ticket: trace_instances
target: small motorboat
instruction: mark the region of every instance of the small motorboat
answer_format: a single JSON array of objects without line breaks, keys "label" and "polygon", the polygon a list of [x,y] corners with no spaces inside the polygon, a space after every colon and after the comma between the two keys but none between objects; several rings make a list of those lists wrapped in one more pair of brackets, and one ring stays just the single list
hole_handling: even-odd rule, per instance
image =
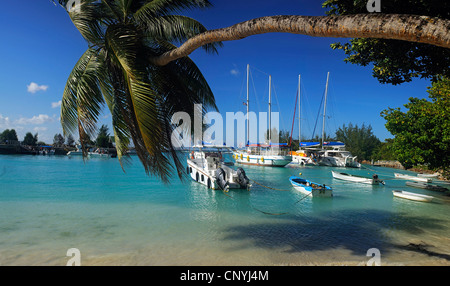
[{"label": "small motorboat", "polygon": [[425,189],[433,191],[439,191],[444,192],[449,191],[449,189],[444,187],[438,186],[440,185],[426,183],[420,182],[409,182],[409,181],[405,183],[407,186],[418,188]]},{"label": "small motorboat", "polygon": [[383,180],[380,180],[376,174],[373,175],[372,178],[369,178],[361,176],[354,175],[346,173],[332,171],[333,178],[349,181],[353,182],[369,184],[376,185],[381,184],[385,184]]},{"label": "small motorboat", "polygon": [[[251,186],[250,181],[242,168],[235,169],[231,167],[233,162],[224,162],[222,155],[222,151],[224,147],[216,146],[208,146],[208,151],[203,150],[204,146],[196,146],[199,150],[190,154],[187,159],[187,172],[191,177],[194,180],[206,186],[211,189],[227,191],[230,189],[247,189]],[[210,150],[212,149],[218,149],[216,150]]]},{"label": "small motorboat", "polygon": [[393,190],[393,195],[396,197],[406,199],[423,202],[431,202],[434,197],[426,195],[409,192],[408,192],[401,190]]},{"label": "small motorboat", "polygon": [[431,178],[421,177],[414,176],[403,174],[398,173],[394,173],[395,177],[399,179],[411,180],[415,181],[424,182],[428,183],[432,181],[432,179]]},{"label": "small motorboat", "polygon": [[320,184],[312,182],[311,181],[294,176],[291,176],[289,179],[293,187],[297,190],[307,195],[311,195],[314,197],[332,197],[332,188],[324,184]]},{"label": "small motorboat", "polygon": [[416,175],[419,177],[428,178],[436,178],[440,175],[439,173],[429,174],[420,173]]}]

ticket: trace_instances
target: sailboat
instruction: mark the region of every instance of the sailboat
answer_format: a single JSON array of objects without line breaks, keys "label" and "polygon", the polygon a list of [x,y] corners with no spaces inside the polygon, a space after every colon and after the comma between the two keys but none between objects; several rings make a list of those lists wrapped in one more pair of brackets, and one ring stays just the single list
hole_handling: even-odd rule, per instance
[{"label": "sailboat", "polygon": [[319,142],[301,142],[301,92],[300,88],[301,80],[301,75],[299,75],[298,86],[298,115],[299,137],[299,149],[296,151],[291,151],[292,159],[292,164],[297,164],[305,166],[311,166],[318,165],[315,158],[317,150],[313,148],[321,146]]},{"label": "sailboat", "polygon": [[287,143],[280,143],[274,144],[271,140],[271,76],[269,76],[269,139],[269,144],[263,144],[258,143],[254,144],[250,144],[249,139],[249,90],[249,65],[247,65],[247,100],[246,104],[247,108],[247,143],[246,149],[233,151],[233,157],[236,163],[240,164],[249,165],[280,167],[284,167],[292,161],[292,155],[289,154],[288,150],[283,150],[288,147]]},{"label": "sailboat", "polygon": [[324,109],[323,114],[322,142],[322,150],[319,157],[319,165],[323,166],[340,167],[349,167],[360,168],[361,164],[357,160],[357,156],[352,156],[351,152],[345,150],[345,144],[341,142],[325,142],[324,138],[326,111],[327,98],[329,77],[329,71],[327,77],[325,93]]}]

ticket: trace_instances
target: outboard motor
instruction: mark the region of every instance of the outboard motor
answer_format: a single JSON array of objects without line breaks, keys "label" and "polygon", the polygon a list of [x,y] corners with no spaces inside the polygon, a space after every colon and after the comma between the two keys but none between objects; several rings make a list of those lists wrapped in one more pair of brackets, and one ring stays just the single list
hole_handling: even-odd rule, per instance
[{"label": "outboard motor", "polygon": [[380,183],[384,185],[386,183],[382,180],[380,180],[377,174],[375,174],[372,176],[374,180],[379,182]]},{"label": "outboard motor", "polygon": [[226,180],[225,172],[222,168],[218,168],[215,173],[216,177],[216,181],[220,188],[225,191],[228,189],[228,183]]},{"label": "outboard motor", "polygon": [[246,175],[245,171],[242,168],[238,167],[237,170],[238,182],[242,188],[247,188],[247,185],[248,187],[250,181]]}]

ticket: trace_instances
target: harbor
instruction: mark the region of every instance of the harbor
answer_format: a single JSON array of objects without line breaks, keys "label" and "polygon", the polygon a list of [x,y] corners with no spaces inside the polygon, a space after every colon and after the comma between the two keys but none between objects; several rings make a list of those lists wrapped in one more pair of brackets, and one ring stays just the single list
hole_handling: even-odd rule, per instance
[{"label": "harbor", "polygon": [[[82,255],[82,265],[219,265],[239,266],[365,265],[367,249],[378,248],[382,256],[381,265],[449,265],[450,233],[450,197],[444,193],[410,187],[393,175],[398,169],[376,167],[378,176],[385,181],[385,185],[361,184],[334,179],[331,171],[338,170],[369,177],[373,174],[368,164],[359,169],[337,168],[321,166],[289,166],[282,168],[246,166],[245,171],[252,185],[249,189],[213,190],[188,178],[183,182],[176,180],[167,185],[155,178],[148,177],[135,156],[124,173],[117,161],[98,157],[83,161],[82,157],[0,155],[0,178],[2,182],[0,193],[0,232],[0,265],[65,265],[68,246],[78,248]],[[299,176],[333,187],[333,197],[310,197],[296,190],[289,181],[289,176]],[[433,196],[432,202],[420,202],[394,197],[392,191],[396,189]],[[225,154],[225,160],[232,161],[231,154]],[[83,184],[76,178],[83,178]]]}]

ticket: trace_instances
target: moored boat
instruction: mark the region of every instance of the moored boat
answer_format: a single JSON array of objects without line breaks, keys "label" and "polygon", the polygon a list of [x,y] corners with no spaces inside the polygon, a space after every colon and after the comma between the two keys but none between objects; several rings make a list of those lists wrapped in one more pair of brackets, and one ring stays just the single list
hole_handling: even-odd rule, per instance
[{"label": "moored boat", "polygon": [[437,178],[439,175],[439,173],[429,174],[420,173],[416,175],[419,177],[430,178]]},{"label": "moored boat", "polygon": [[432,179],[431,178],[427,178],[414,176],[408,175],[406,174],[394,173],[395,177],[399,179],[411,180],[416,181],[423,182],[427,182],[427,183],[432,181]]},{"label": "moored boat", "polygon": [[230,167],[233,163],[224,161],[222,155],[221,147],[214,147],[218,150],[211,150],[211,147],[208,147],[208,151],[204,151],[200,145],[197,151],[192,151],[187,160],[187,172],[191,177],[194,180],[212,189],[227,191],[230,189],[246,189],[250,186],[250,182],[243,169],[242,168],[234,169]]},{"label": "moored boat", "polygon": [[302,193],[307,195],[311,195],[314,197],[332,197],[332,188],[329,186],[324,185],[326,184],[318,184],[302,178],[294,176],[290,176],[289,180],[294,188]]},{"label": "moored boat", "polygon": [[359,176],[341,172],[338,172],[332,171],[333,178],[354,182],[368,184],[376,185],[381,184],[385,184],[383,180],[380,180],[376,174],[373,175],[372,178],[362,177],[364,176]]},{"label": "moored boat", "polygon": [[405,183],[407,186],[424,189],[435,191],[439,191],[444,192],[449,191],[449,189],[438,185],[421,182],[409,182],[409,181]]},{"label": "moored boat", "polygon": [[409,192],[408,192],[401,190],[393,190],[393,195],[396,197],[406,199],[423,202],[431,202],[434,197],[426,195]]}]

